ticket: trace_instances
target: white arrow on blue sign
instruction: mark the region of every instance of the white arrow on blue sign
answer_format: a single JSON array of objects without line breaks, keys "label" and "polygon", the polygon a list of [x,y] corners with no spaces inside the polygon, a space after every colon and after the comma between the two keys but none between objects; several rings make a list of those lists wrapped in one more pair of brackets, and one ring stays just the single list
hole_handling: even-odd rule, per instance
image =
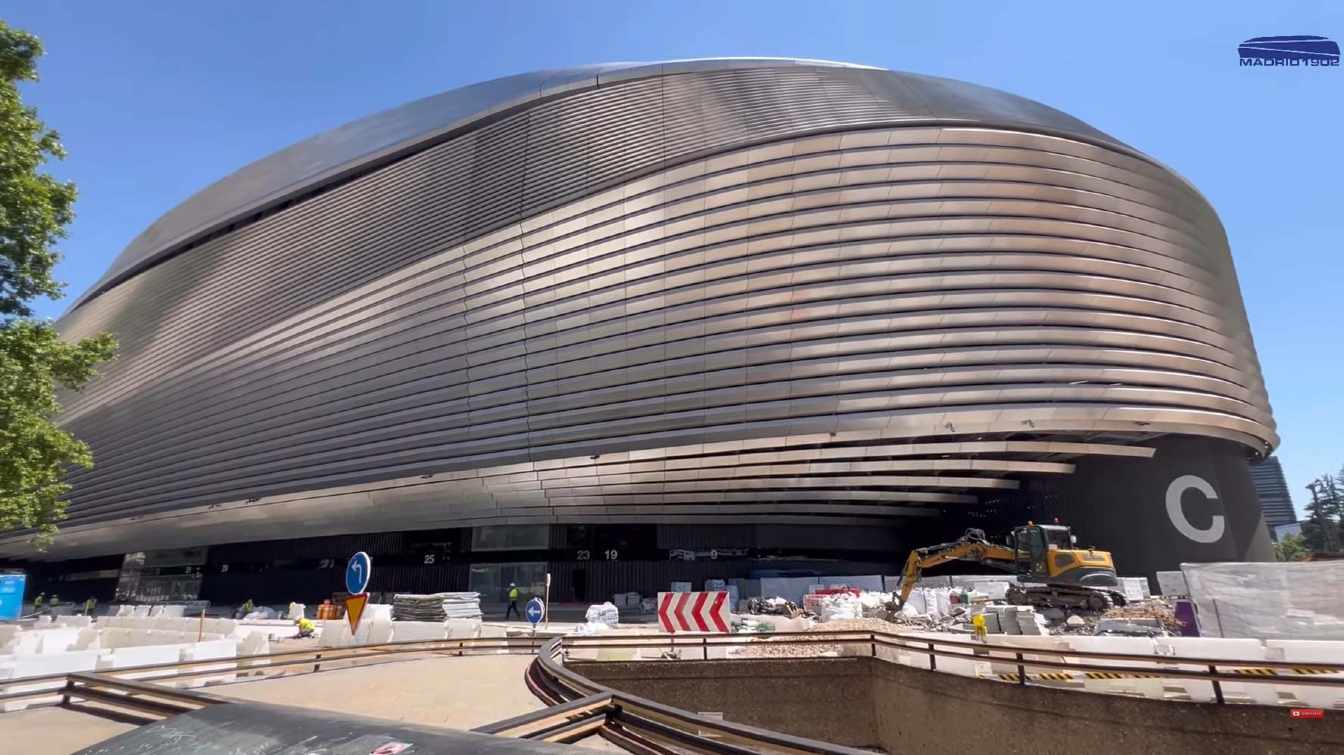
[{"label": "white arrow on blue sign", "polygon": [[534,628],[543,620],[545,613],[545,607],[543,602],[539,597],[534,597],[526,604],[525,611],[525,615]]},{"label": "white arrow on blue sign", "polygon": [[362,551],[354,554],[348,562],[345,573],[345,584],[348,594],[359,594],[365,592],[371,573],[371,559],[367,553]]}]

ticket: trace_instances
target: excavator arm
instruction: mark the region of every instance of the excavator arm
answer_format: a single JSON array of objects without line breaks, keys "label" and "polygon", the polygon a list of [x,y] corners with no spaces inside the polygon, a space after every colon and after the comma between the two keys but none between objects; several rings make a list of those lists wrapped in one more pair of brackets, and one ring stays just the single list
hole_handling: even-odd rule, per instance
[{"label": "excavator arm", "polygon": [[913,588],[924,570],[955,560],[973,561],[1012,570],[1015,562],[1016,555],[1013,549],[986,541],[983,531],[971,529],[956,541],[913,550],[907,560],[902,573],[901,589],[897,604],[898,608],[903,607]]}]

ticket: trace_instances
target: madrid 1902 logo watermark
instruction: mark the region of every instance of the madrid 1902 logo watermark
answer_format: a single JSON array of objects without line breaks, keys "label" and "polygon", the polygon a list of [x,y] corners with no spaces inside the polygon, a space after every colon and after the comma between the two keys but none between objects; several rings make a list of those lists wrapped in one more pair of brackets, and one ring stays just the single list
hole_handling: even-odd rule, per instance
[{"label": "madrid 1902 logo watermark", "polygon": [[1272,67],[1300,67],[1309,68],[1340,67],[1340,49],[1338,43],[1326,37],[1307,35],[1256,37],[1242,42],[1238,47],[1241,67],[1261,66]]}]

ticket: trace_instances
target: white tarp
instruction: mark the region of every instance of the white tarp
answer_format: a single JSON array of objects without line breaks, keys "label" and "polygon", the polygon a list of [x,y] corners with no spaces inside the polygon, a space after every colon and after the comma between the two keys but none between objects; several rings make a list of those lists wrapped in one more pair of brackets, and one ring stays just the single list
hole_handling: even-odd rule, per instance
[{"label": "white tarp", "polygon": [[1319,640],[1344,640],[1344,561],[1322,561],[1318,562],[1181,564],[1191,595],[1197,606],[1202,635],[1236,638]]}]

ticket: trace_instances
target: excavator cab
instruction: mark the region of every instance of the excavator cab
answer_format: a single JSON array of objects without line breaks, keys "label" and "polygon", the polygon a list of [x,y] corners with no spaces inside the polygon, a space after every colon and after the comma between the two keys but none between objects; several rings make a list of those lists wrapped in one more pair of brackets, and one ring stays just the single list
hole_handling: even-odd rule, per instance
[{"label": "excavator cab", "polygon": [[1062,525],[1042,525],[1029,523],[1015,528],[1010,536],[1010,547],[1014,549],[1016,571],[1020,575],[1046,581],[1077,584],[1092,587],[1118,587],[1114,565],[1108,552],[1091,549],[1079,549],[1070,528]]},{"label": "excavator cab", "polygon": [[1010,536],[1009,545],[1014,549],[1016,570],[1019,575],[1043,578],[1054,576],[1050,569],[1051,561],[1049,557],[1052,551],[1072,550],[1076,539],[1068,527],[1057,525],[1039,525],[1029,524],[1014,528]]}]

